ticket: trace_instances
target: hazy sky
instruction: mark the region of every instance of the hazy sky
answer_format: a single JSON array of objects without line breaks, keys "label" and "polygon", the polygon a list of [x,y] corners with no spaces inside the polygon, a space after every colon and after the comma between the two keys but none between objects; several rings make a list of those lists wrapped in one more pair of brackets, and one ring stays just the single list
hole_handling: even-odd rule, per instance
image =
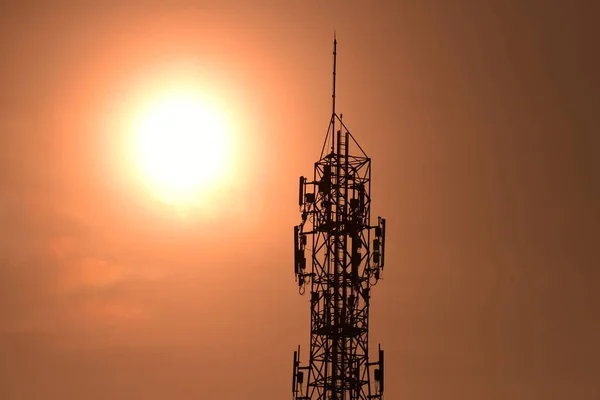
[{"label": "hazy sky", "polygon": [[[373,213],[389,220],[385,278],[372,292],[371,345],[381,342],[386,352],[386,399],[600,399],[600,261],[600,173],[597,109],[600,103],[597,4],[572,1],[402,1],[390,2],[244,1],[213,2],[70,2],[15,2],[0,9],[0,400],[124,399],[290,399],[292,353],[299,343],[307,350],[310,324],[308,296],[299,297],[293,275],[292,226],[301,221],[297,205],[297,176],[311,174],[322,145],[330,113],[332,31],[338,30],[338,106],[353,134],[373,161]],[[238,176],[205,199],[202,206],[183,214],[149,196],[128,166],[122,145],[123,125],[136,101],[155,94],[182,70],[203,83],[236,123],[242,151]]]}]

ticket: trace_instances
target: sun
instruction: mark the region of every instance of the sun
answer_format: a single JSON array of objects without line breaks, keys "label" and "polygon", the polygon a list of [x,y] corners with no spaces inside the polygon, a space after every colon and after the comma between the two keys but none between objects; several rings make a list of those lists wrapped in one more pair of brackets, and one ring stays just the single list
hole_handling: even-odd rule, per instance
[{"label": "sun", "polygon": [[151,102],[135,121],[133,129],[133,158],[135,166],[143,180],[157,197],[171,203],[189,202],[202,196],[204,192],[214,187],[223,179],[227,169],[231,137],[227,119],[214,101],[197,93],[186,91],[174,91],[159,96],[156,101]]}]

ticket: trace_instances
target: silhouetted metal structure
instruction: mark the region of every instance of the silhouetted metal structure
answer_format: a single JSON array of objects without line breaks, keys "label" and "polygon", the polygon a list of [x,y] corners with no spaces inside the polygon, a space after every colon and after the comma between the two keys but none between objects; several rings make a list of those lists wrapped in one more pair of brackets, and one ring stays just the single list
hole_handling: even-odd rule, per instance
[{"label": "silhouetted metal structure", "polygon": [[[294,228],[295,264],[294,270],[301,294],[310,286],[311,319],[310,355],[308,365],[300,366],[300,347],[294,353],[292,391],[294,400],[341,400],[382,399],[384,388],[384,364],[383,351],[379,346],[377,362],[370,362],[368,345],[370,290],[377,282],[384,267],[385,251],[385,219],[378,217],[376,225],[372,226],[370,220],[370,205],[371,161],[336,113],[335,104],[337,41],[334,36],[332,115],[320,158],[315,164],[313,179],[299,177],[299,204],[302,215],[302,223]],[[311,252],[311,268],[307,269],[306,250]]]}]

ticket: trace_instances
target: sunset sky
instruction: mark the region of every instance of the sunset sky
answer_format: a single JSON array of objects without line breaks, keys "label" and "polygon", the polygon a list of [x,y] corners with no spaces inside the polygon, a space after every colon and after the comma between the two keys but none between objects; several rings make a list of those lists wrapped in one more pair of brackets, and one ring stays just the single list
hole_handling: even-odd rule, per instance
[{"label": "sunset sky", "polygon": [[[309,349],[309,298],[299,296],[293,273],[292,227],[300,222],[297,202],[298,176],[310,174],[321,149],[330,115],[333,30],[338,38],[338,112],[373,162],[372,215],[388,219],[385,279],[372,290],[370,345],[381,343],[386,352],[386,400],[600,399],[600,205],[598,7],[593,1],[288,1],[59,1],[2,2],[0,16],[0,400],[291,399],[292,354],[298,344]],[[217,158],[219,178],[182,200],[137,168],[132,126],[172,92],[184,88],[202,97],[220,114],[228,132],[228,150]]]}]

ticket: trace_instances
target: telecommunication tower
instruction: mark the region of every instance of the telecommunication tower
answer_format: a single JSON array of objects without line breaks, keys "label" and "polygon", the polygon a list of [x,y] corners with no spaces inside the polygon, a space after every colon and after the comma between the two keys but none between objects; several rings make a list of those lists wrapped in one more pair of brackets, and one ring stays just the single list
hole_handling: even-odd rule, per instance
[{"label": "telecommunication tower", "polygon": [[[335,109],[337,42],[334,34],[332,114],[320,158],[314,165],[314,178],[299,177],[299,200],[302,222],[294,228],[294,271],[301,295],[310,286],[311,322],[309,360],[303,367],[300,360],[300,347],[294,352],[292,390],[294,400],[382,400],[384,390],[384,354],[379,345],[377,362],[370,361],[368,344],[370,291],[380,278],[384,266],[385,248],[385,219],[378,217],[376,225],[371,225],[370,206],[371,160],[352,136]],[[311,265],[307,270],[306,253],[310,251]]]}]

